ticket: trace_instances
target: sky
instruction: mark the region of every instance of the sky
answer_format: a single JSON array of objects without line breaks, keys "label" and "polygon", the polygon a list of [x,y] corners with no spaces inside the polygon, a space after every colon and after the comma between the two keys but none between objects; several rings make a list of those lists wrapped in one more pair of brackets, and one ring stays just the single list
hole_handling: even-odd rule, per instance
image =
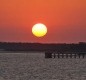
[{"label": "sky", "polygon": [[[5,42],[27,42],[36,43],[34,42],[43,43],[73,43],[82,42],[86,42],[86,0],[0,0],[0,41]],[[42,23],[46,25],[48,30],[48,32],[46,36],[39,38],[35,37],[32,33],[32,26],[37,23]]]}]

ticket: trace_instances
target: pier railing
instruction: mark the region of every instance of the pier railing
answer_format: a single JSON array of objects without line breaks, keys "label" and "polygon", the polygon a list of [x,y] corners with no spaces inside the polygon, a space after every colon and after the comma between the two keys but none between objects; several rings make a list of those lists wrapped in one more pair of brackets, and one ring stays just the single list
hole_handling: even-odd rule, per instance
[{"label": "pier railing", "polygon": [[52,51],[54,52],[45,52],[45,58],[84,58],[86,54],[86,52],[56,52]]}]

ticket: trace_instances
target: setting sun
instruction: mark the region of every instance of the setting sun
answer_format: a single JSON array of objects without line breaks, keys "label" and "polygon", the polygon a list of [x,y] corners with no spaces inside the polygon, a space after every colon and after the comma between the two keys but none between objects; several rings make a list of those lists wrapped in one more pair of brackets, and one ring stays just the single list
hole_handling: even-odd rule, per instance
[{"label": "setting sun", "polygon": [[35,24],[32,28],[32,32],[34,36],[35,35],[37,37],[41,37],[45,36],[47,32],[47,28],[44,24],[40,23],[37,23],[39,24]]}]

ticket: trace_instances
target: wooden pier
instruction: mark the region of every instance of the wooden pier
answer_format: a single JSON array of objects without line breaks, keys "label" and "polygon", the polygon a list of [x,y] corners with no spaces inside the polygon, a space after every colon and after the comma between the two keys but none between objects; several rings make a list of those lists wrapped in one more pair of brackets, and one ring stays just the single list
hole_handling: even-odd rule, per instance
[{"label": "wooden pier", "polygon": [[45,58],[84,58],[86,54],[85,52],[45,52]]}]

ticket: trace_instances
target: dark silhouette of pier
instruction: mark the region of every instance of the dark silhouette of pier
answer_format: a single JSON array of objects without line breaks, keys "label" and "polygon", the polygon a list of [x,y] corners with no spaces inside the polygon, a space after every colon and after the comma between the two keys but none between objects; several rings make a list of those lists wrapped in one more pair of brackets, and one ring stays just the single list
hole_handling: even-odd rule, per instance
[{"label": "dark silhouette of pier", "polygon": [[51,49],[50,51],[46,51],[45,54],[45,58],[84,58],[86,54],[86,43],[82,42],[77,43],[79,44],[62,44],[58,45],[58,48],[53,50]]},{"label": "dark silhouette of pier", "polygon": [[45,58],[78,58],[76,57],[80,58],[84,58],[86,54],[86,52],[45,52]]}]

